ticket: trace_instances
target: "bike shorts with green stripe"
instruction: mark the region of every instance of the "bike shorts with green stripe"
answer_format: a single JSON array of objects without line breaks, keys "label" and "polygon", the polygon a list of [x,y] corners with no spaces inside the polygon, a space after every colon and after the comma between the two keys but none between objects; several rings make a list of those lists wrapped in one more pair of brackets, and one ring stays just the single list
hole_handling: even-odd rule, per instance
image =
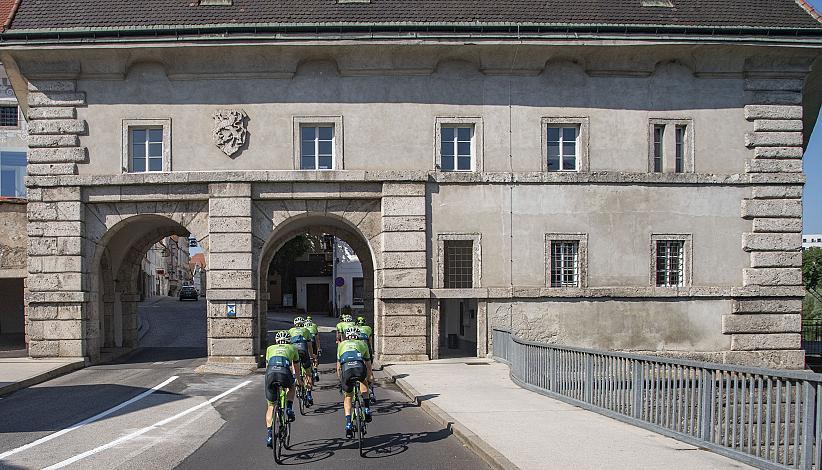
[{"label": "bike shorts with green stripe", "polygon": [[341,380],[345,394],[349,395],[353,393],[356,382],[365,382],[367,375],[367,369],[365,365],[362,361],[350,361],[352,362],[347,362],[341,365]]},{"label": "bike shorts with green stripe", "polygon": [[292,388],[295,382],[294,376],[290,368],[282,366],[269,366],[266,371],[265,378],[265,389],[266,399],[269,406],[273,406],[278,399],[276,392],[276,387]]}]

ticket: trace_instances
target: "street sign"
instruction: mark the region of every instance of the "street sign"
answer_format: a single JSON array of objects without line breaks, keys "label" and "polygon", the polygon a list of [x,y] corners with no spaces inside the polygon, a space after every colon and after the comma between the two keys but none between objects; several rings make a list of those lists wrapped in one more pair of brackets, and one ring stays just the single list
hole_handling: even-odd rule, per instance
[{"label": "street sign", "polygon": [[338,287],[342,287],[345,283],[344,278],[340,277],[337,277],[335,281],[335,285]]},{"label": "street sign", "polygon": [[227,317],[231,318],[235,318],[236,316],[236,305],[234,304],[227,304],[227,309],[226,313]]}]

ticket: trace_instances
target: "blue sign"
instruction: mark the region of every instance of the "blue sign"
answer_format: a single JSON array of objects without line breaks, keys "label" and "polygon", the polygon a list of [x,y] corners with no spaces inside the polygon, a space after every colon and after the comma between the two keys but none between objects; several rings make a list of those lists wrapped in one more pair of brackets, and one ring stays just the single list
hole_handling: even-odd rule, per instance
[{"label": "blue sign", "polygon": [[226,313],[228,318],[235,318],[236,316],[236,305],[234,304],[227,304],[227,311]]},{"label": "blue sign", "polygon": [[340,277],[337,277],[335,281],[335,285],[338,287],[342,287],[345,283],[344,278]]}]

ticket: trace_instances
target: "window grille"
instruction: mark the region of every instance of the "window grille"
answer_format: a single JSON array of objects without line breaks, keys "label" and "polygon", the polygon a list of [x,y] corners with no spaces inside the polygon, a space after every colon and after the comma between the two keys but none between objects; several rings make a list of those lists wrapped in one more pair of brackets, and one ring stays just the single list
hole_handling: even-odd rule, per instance
[{"label": "window grille", "polygon": [[17,127],[19,123],[18,120],[18,106],[0,106],[0,126],[7,127]]},{"label": "window grille", "polygon": [[473,288],[473,240],[444,240],[444,247],[445,260],[444,267],[444,282],[443,284],[445,288]]},{"label": "window grille", "polygon": [[684,241],[680,240],[658,240],[656,243],[656,285],[659,287],[676,287],[684,285]]},{"label": "window grille", "polygon": [[334,126],[304,126],[300,128],[301,149],[300,156],[300,169],[305,170],[332,170],[334,163]]},{"label": "window grille", "polygon": [[551,287],[579,287],[579,241],[551,241]]}]

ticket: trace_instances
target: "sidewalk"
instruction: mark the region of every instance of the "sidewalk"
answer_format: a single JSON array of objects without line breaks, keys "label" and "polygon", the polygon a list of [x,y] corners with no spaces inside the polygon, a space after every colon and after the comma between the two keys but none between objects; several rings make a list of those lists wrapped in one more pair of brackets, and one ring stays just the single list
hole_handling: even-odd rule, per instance
[{"label": "sidewalk", "polygon": [[409,396],[416,397],[423,408],[444,424],[451,422],[455,434],[497,468],[546,469],[677,469],[681,468],[728,469],[748,469],[752,467],[696,447],[520,388],[509,379],[509,366],[484,359],[460,359],[390,365],[384,369]]},{"label": "sidewalk", "polygon": [[0,396],[10,393],[17,390],[41,383],[67,373],[83,368],[86,363],[81,359],[33,359],[26,357],[18,358],[0,358]]}]

